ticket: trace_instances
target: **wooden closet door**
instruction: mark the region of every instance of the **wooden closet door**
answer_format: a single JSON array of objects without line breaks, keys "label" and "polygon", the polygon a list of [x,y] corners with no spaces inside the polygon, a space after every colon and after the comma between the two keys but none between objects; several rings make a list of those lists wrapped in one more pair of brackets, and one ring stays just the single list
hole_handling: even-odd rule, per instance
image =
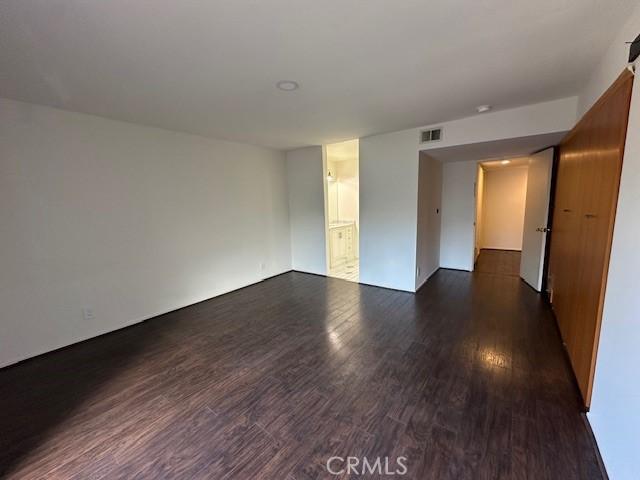
[{"label": "wooden closet door", "polygon": [[575,297],[577,289],[576,282],[580,265],[577,245],[575,244],[579,229],[578,216],[581,171],[579,167],[580,137],[572,137],[563,143],[559,156],[560,160],[558,165],[555,209],[552,224],[552,242],[550,258],[550,271],[553,276],[553,304],[561,333],[569,351],[573,348],[572,335],[574,324]]},{"label": "wooden closet door", "polygon": [[[567,217],[569,234],[567,240],[567,274],[566,278],[568,294],[568,305],[565,313],[567,320],[566,344],[569,355],[572,360],[576,358],[582,341],[583,315],[581,311],[581,298],[585,288],[585,283],[588,276],[586,261],[588,237],[583,229],[584,202],[586,196],[591,189],[591,171],[584,167],[588,161],[590,147],[590,135],[583,134],[574,136],[571,142],[571,147],[565,158],[569,162],[571,171],[570,185],[571,195],[570,212]],[[582,125],[582,132],[591,132],[591,117],[586,117]],[[579,368],[573,361],[577,377]]]},{"label": "wooden closet door", "polygon": [[560,144],[555,210],[553,219],[550,270],[553,280],[553,307],[586,407],[590,401],[611,245],[622,162],[633,76],[625,71]]}]

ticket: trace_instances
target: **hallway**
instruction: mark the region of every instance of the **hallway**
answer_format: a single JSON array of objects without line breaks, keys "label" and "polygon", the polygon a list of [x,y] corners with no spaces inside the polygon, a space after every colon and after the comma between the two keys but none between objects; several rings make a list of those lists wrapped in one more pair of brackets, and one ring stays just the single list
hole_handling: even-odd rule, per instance
[{"label": "hallway", "polygon": [[296,272],[284,274],[246,288],[35,359],[0,371],[0,474],[10,478],[175,478],[291,479],[331,478],[324,465],[330,456],[407,457],[408,479],[601,479],[592,441],[579,412],[579,402],[549,308],[516,276],[439,270],[416,295]]}]

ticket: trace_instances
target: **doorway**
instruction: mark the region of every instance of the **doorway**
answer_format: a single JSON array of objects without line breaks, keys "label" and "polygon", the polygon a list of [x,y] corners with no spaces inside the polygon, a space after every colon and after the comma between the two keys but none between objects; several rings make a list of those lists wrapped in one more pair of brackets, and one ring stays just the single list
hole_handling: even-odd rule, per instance
[{"label": "doorway", "polygon": [[[513,158],[479,163],[476,186],[475,239],[475,269],[480,272],[491,273],[497,268],[503,273],[521,277],[526,283],[539,292],[543,289],[548,234],[549,210],[554,152],[553,147],[527,157]],[[496,258],[501,260],[499,265],[490,260]]]},{"label": "doorway", "polygon": [[325,193],[325,231],[327,250],[327,271],[329,276],[355,282],[359,282],[359,140],[354,140],[325,145],[325,166],[324,171]]},{"label": "doorway", "polygon": [[508,272],[513,275],[518,275],[523,239],[524,220],[528,171],[528,157],[481,162],[478,166],[476,216],[475,249],[476,271],[485,271],[492,268],[492,263],[485,260],[495,257],[497,252],[505,252],[500,258],[510,258]]}]

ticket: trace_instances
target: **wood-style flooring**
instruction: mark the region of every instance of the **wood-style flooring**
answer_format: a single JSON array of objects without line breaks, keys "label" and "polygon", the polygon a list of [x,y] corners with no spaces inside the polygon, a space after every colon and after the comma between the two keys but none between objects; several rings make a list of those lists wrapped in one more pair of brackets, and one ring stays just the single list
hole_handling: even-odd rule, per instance
[{"label": "wood-style flooring", "polygon": [[328,278],[292,272],[228,294],[0,371],[0,476],[17,479],[283,479],[342,478],[328,473],[325,464],[331,456],[388,457],[392,468],[398,456],[407,456],[408,474],[381,478],[439,479],[601,479],[594,447],[579,410],[579,401],[549,307],[515,276],[440,270],[416,295]]},{"label": "wood-style flooring", "polygon": [[520,270],[521,252],[508,250],[482,249],[477,259],[475,267],[475,272],[480,273],[504,275],[519,276]]}]

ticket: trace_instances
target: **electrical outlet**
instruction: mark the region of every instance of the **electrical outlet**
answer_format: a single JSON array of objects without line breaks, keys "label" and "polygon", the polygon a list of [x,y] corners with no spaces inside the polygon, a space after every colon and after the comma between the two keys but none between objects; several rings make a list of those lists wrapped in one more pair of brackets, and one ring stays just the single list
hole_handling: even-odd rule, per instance
[{"label": "electrical outlet", "polygon": [[82,311],[83,319],[86,321],[91,321],[95,319],[95,314],[93,309],[91,308],[83,308]]},{"label": "electrical outlet", "polygon": [[266,263],[261,261],[260,266],[261,271],[265,271],[266,269]]}]

